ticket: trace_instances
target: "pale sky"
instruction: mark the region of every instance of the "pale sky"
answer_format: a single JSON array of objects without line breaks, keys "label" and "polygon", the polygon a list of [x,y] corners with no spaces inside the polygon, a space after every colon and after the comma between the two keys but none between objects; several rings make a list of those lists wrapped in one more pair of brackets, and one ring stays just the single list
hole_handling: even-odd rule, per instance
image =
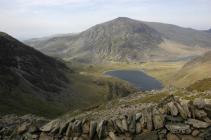
[{"label": "pale sky", "polygon": [[66,33],[71,33],[80,32],[96,24],[110,20],[119,17],[127,17],[139,20],[160,22],[174,24],[181,26],[204,30],[211,28],[211,0],[0,0],[0,31],[8,33],[19,39],[26,39],[51,35],[55,34]]}]

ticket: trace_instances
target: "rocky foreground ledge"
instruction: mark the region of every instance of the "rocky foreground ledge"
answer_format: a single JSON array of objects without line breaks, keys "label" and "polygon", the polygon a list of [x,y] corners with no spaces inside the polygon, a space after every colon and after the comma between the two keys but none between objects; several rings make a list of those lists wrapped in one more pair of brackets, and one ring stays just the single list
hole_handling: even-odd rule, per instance
[{"label": "rocky foreground ledge", "polygon": [[80,119],[76,119],[72,118],[66,120],[58,119],[51,121],[47,120],[43,118],[39,118],[27,116],[22,117],[12,116],[14,117],[5,116],[0,118],[0,139],[43,140],[211,140],[211,99],[207,99],[197,98],[193,101],[175,98],[174,96],[169,96],[157,104],[151,106],[147,106],[139,112],[132,114],[120,115],[115,118],[106,119],[102,120],[93,120],[86,118]]}]

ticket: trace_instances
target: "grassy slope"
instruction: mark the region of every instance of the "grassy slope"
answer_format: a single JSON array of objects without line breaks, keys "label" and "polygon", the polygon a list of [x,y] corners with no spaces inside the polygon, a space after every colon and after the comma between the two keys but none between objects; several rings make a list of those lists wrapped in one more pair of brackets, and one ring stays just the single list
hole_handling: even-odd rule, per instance
[{"label": "grassy slope", "polygon": [[211,52],[208,52],[203,55],[196,58],[185,64],[183,68],[179,71],[178,72],[177,76],[176,74],[174,79],[175,81],[175,86],[182,87],[186,87],[190,85],[191,85],[197,81],[209,78],[211,78],[211,74],[210,70],[211,66]]},{"label": "grassy slope", "polygon": [[194,91],[192,90],[202,91],[211,90],[211,78],[206,79],[200,80],[189,86],[188,89],[189,90]]}]

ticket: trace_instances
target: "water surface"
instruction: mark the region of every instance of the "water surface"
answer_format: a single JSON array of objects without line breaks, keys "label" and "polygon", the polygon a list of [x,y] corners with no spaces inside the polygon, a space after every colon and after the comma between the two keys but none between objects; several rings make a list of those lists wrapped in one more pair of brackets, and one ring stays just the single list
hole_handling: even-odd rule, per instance
[{"label": "water surface", "polygon": [[107,75],[119,78],[120,79],[128,81],[129,83],[133,85],[140,90],[143,91],[158,90],[163,88],[163,87],[162,83],[158,80],[148,75],[142,71],[134,70],[115,70],[113,71],[109,71],[105,73]]}]

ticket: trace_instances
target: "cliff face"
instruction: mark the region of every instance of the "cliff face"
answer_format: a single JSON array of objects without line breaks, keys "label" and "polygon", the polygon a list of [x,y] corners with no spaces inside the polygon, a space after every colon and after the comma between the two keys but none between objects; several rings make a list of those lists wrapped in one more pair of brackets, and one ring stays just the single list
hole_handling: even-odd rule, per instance
[{"label": "cliff face", "polygon": [[[177,98],[173,96],[168,96],[168,97],[155,104],[146,104],[143,108],[139,108],[133,109],[137,112],[133,112],[127,113],[127,106],[124,107],[125,112],[123,112],[117,116],[98,119],[92,119],[88,117],[84,117],[76,119],[74,118],[59,119],[51,121],[43,126],[33,130],[37,131],[31,131],[36,125],[29,121],[17,126],[13,133],[13,138],[23,138],[29,139],[31,138],[43,140],[48,139],[64,139],[75,138],[73,139],[96,140],[107,139],[112,140],[123,139],[132,140],[130,139],[138,140],[142,139],[147,140],[161,140],[165,139],[172,140],[188,139],[195,140],[210,140],[211,136],[211,99],[207,99],[197,98],[193,101],[182,99]],[[1,136],[4,138],[8,138],[9,137],[5,134]]]}]

